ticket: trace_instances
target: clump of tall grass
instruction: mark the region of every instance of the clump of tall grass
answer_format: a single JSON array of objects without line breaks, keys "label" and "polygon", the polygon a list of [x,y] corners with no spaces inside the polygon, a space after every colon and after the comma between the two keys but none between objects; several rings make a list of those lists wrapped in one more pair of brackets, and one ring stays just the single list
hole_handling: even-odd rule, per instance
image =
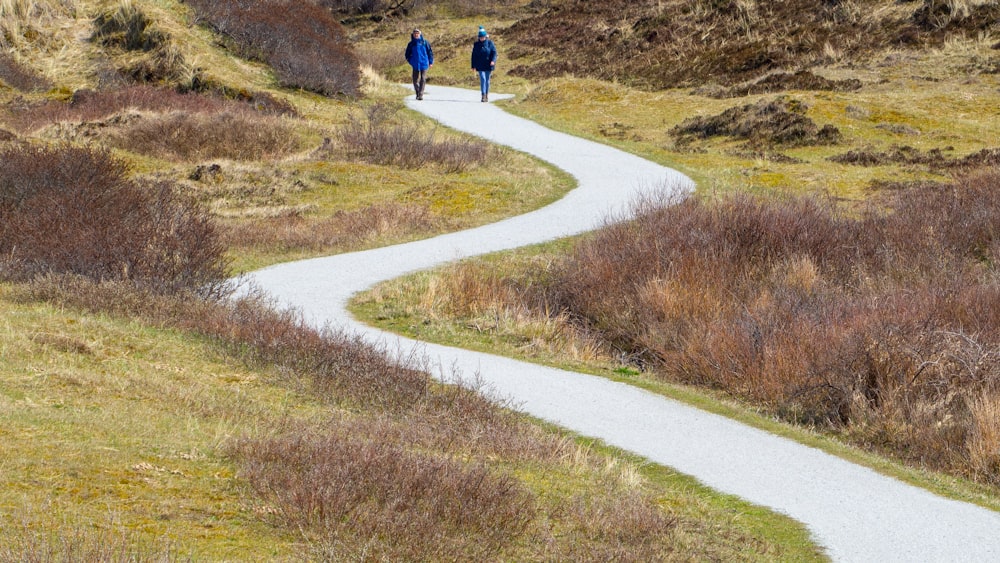
[{"label": "clump of tall grass", "polygon": [[225,284],[226,263],[214,224],[202,209],[165,182],[142,184],[130,179],[126,164],[105,151],[65,146],[51,148],[26,145],[17,145],[0,149],[0,276],[8,280],[27,280],[52,273],[78,274],[97,280],[127,281],[166,292],[189,290],[208,295],[216,294]]},{"label": "clump of tall grass", "polygon": [[93,20],[93,31],[91,40],[106,48],[121,52],[141,53],[139,57],[127,57],[119,66],[119,71],[134,81],[142,83],[190,83],[194,71],[186,62],[183,56],[168,34],[158,29],[154,22],[131,0],[122,0],[113,7],[98,14]]}]

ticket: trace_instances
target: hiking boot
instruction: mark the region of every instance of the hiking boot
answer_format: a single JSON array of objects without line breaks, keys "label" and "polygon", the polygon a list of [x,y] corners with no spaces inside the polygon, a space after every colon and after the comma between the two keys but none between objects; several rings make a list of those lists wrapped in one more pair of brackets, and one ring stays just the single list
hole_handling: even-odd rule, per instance
[{"label": "hiking boot", "polygon": [[481,102],[485,102],[487,101],[487,97],[486,94],[482,94],[481,97]]},{"label": "hiking boot", "polygon": [[484,94],[483,96],[483,100],[484,102],[488,102],[488,94]]}]

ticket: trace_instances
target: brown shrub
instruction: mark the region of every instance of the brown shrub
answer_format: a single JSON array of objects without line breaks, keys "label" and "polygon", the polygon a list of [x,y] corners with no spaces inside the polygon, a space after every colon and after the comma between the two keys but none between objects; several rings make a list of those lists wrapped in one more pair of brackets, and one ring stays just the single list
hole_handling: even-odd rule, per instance
[{"label": "brown shrub", "polygon": [[376,240],[401,239],[434,231],[441,225],[441,220],[437,218],[424,206],[388,203],[369,206],[355,211],[338,211],[331,217],[320,220],[309,220],[298,214],[281,217],[260,219],[253,222],[236,224],[224,229],[224,236],[230,248],[257,248],[291,250],[328,251],[360,248]]},{"label": "brown shrub", "polygon": [[2,120],[20,131],[30,132],[56,122],[88,122],[107,118],[119,113],[131,110],[154,112],[215,113],[228,111],[237,112],[252,109],[264,115],[295,115],[294,109],[285,102],[264,94],[246,92],[236,100],[213,95],[205,95],[192,92],[180,92],[175,89],[143,85],[133,85],[114,89],[100,90],[81,89],[75,92],[68,102],[50,100],[39,103],[32,103],[22,99],[16,99],[5,105],[0,113]]},{"label": "brown shrub", "polygon": [[439,164],[449,172],[461,172],[473,166],[485,164],[491,154],[490,145],[484,141],[471,139],[436,141],[434,131],[423,131],[415,125],[390,125],[387,118],[395,110],[383,104],[377,104],[368,109],[365,122],[353,117],[338,131],[338,135],[350,154],[376,164],[400,166],[406,168],[419,168],[429,163]]},{"label": "brown shrub", "polygon": [[860,89],[862,85],[861,81],[856,79],[830,80],[806,70],[801,70],[794,73],[780,72],[769,74],[762,78],[746,84],[739,85],[713,93],[712,97],[722,98],[737,97],[793,90],[836,91],[852,91]]},{"label": "brown shrub", "polygon": [[375,559],[410,560],[437,560],[447,558],[482,560],[492,558],[507,544],[517,539],[535,517],[534,498],[515,480],[477,464],[415,451],[394,443],[387,443],[370,429],[362,435],[352,431],[351,424],[328,429],[321,436],[295,432],[260,440],[244,438],[232,444],[229,452],[240,461],[243,475],[263,497],[276,505],[291,521],[284,523],[321,542],[329,554],[365,551]]},{"label": "brown shrub", "polygon": [[127,178],[126,165],[106,152],[70,147],[42,148],[25,145],[0,150],[0,255],[4,264],[0,270],[5,279],[29,279],[48,273],[73,273],[99,280],[127,280],[143,286],[170,292],[186,290],[215,295],[224,285],[226,263],[213,224],[205,213],[191,201],[178,195],[170,184],[140,185]]},{"label": "brown shrub", "polygon": [[[128,561],[136,563],[159,563],[183,560],[179,547],[166,538],[152,542],[141,540],[134,531],[129,530],[120,522],[110,519],[106,522],[69,523],[54,531],[47,531],[32,521],[32,515],[24,515],[17,524],[9,513],[5,519],[5,544],[0,546],[0,562],[26,562],[35,563],[61,561]],[[36,511],[46,507],[35,507]]]},{"label": "brown shrub", "polygon": [[946,35],[940,30],[928,31],[897,10],[884,10],[889,0],[863,0],[852,2],[816,2],[812,0],[795,0],[744,2],[704,0],[612,0],[604,2],[569,2],[537,3],[538,14],[522,19],[501,33],[534,50],[543,62],[517,67],[510,72],[530,78],[553,77],[568,73],[623,82],[633,86],[655,89],[690,86],[713,82],[728,85],[740,84],[780,69],[807,68],[827,61],[830,47],[849,60],[860,59],[882,49],[940,43]]},{"label": "brown shrub", "polygon": [[330,96],[338,95],[357,96],[360,85],[360,66],[342,27],[329,11],[313,3],[287,0],[271,0],[249,3],[232,0],[188,0],[201,20],[206,22],[218,32],[230,38],[243,56],[264,61],[274,69],[280,82],[286,86],[306,89]]},{"label": "brown shrub", "polygon": [[256,161],[284,156],[300,149],[300,140],[293,124],[280,118],[256,115],[246,111],[224,111],[219,113],[203,114],[178,112],[130,121],[120,131],[113,133],[109,141],[114,146],[127,150],[182,161],[214,159],[220,158],[242,161]]}]

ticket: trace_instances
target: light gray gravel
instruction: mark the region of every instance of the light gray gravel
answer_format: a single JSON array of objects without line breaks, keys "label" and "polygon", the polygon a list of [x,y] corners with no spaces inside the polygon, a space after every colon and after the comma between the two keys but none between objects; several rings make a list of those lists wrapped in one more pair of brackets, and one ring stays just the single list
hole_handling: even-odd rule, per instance
[{"label": "light gray gravel", "polygon": [[503,250],[591,230],[624,213],[639,194],[668,190],[682,195],[693,188],[691,180],[676,172],[609,147],[542,128],[478,100],[478,92],[429,85],[423,102],[408,98],[407,105],[450,127],[538,156],[573,175],[580,185],[561,200],[541,210],[487,226],[397,246],[283,264],[252,273],[247,280],[286,305],[300,310],[311,323],[358,332],[405,357],[417,358],[438,378],[477,378],[500,397],[511,399],[521,410],[574,431],[597,438],[693,476],[708,486],[782,512],[804,523],[834,560],[865,562],[910,561],[1000,561],[1000,514],[969,504],[948,500],[814,449],[644,391],[608,380],[485,354],[398,338],[358,323],[344,309],[349,297],[379,282],[450,261],[484,253]]}]

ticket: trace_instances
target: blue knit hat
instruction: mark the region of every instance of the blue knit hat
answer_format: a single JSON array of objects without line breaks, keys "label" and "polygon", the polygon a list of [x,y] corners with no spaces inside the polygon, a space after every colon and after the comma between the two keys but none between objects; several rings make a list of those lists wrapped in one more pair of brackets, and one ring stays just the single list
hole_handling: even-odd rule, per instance
[{"label": "blue knit hat", "polygon": [[479,26],[478,35],[480,37],[485,37],[487,36],[487,32],[485,28],[483,26]]}]

